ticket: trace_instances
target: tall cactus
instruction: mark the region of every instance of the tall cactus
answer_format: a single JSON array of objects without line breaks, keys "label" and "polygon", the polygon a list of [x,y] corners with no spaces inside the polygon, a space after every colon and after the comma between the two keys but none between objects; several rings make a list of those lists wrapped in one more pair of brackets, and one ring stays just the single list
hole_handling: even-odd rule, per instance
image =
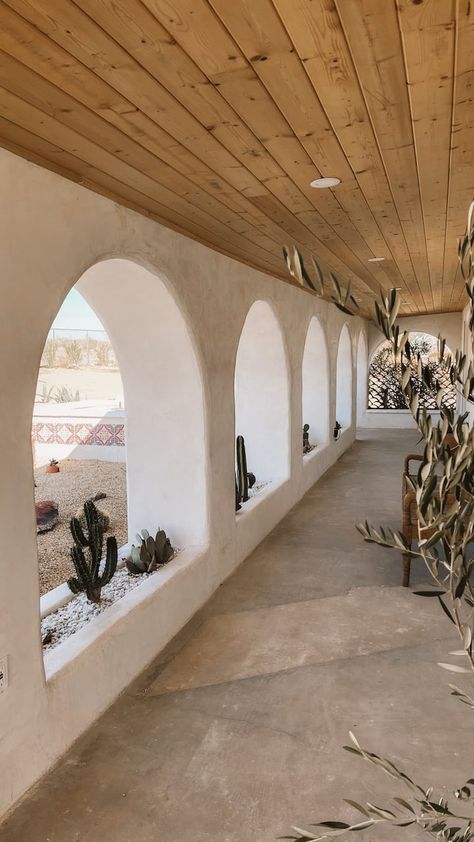
[{"label": "tall cactus", "polygon": [[[84,504],[85,530],[77,518],[73,517],[70,522],[70,528],[75,546],[71,548],[70,552],[76,575],[68,580],[68,586],[74,594],[85,592],[88,601],[96,603],[100,602],[102,587],[109,583],[116,570],[118,558],[117,542],[115,537],[108,537],[106,545],[106,555],[102,572],[101,567],[104,531],[96,507],[92,501],[88,500]],[[84,552],[87,547],[90,558],[86,560]]]},{"label": "tall cactus", "polygon": [[239,435],[236,440],[237,475],[238,491],[240,501],[245,502],[249,500],[248,489],[248,483],[247,464],[244,437]]},{"label": "tall cactus", "polygon": [[235,474],[235,511],[239,511],[241,509],[239,489],[237,481],[237,477]]}]

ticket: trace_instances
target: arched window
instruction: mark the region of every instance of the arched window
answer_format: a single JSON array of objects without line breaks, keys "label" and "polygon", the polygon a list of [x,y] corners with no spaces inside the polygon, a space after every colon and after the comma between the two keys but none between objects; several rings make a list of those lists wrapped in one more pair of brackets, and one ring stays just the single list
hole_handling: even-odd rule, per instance
[{"label": "arched window", "polygon": [[[185,315],[164,281],[153,272],[127,259],[109,259],[94,265],[83,274],[75,287],[100,319],[110,341],[110,348],[100,347],[90,336],[88,352],[86,339],[63,340],[79,343],[68,355],[87,360],[96,377],[100,361],[104,376],[110,377],[112,369],[104,364],[115,355],[123,380],[124,402],[118,397],[113,407],[104,407],[101,416],[86,400],[81,417],[66,420],[56,434],[71,439],[72,450],[58,453],[60,464],[56,491],[73,471],[66,467],[76,455],[84,466],[84,474],[88,476],[88,466],[94,466],[94,483],[75,483],[71,486],[69,504],[78,509],[94,494],[105,492],[107,496],[96,503],[110,516],[110,530],[104,535],[116,534],[118,545],[131,541],[136,544],[136,533],[145,528],[153,536],[159,528],[164,529],[174,548],[182,549],[206,544],[208,536],[207,505],[207,473],[205,415],[201,371]],[[118,488],[112,460],[97,461],[106,449],[120,451],[115,460],[123,459],[125,434],[127,456],[127,492],[128,512],[124,512],[120,532],[115,512],[110,510],[114,497],[121,494],[125,505],[125,482]],[[63,582],[75,574],[68,556],[73,543],[68,526],[70,512],[64,503],[59,508],[59,522],[51,534],[56,534],[57,552],[68,566],[60,573]],[[113,593],[101,603],[114,601],[123,595],[122,580],[128,576],[127,570],[122,570],[112,578]],[[58,625],[48,606],[46,619],[58,635]],[[110,413],[120,410],[122,405],[122,430]],[[70,601],[65,607],[74,614],[75,600]],[[133,581],[133,587],[143,578],[132,575]],[[79,626],[74,615],[73,632]],[[56,497],[52,484],[50,498]],[[45,601],[50,605],[51,593]]]},{"label": "arched window", "polygon": [[[446,389],[443,402],[446,407],[452,408],[456,407],[456,392],[455,387],[450,381],[448,369],[448,360],[450,352],[446,349],[444,361],[440,360],[438,340],[429,333],[409,333],[409,339],[414,355],[421,355],[422,362],[429,370],[434,385],[432,389],[428,388],[417,376],[417,362],[413,359],[413,373],[411,378],[412,388],[420,395],[420,405],[428,409],[437,409],[436,396],[437,389],[441,387]],[[369,370],[368,409],[407,409],[406,402],[400,386],[400,365],[396,363],[390,341],[382,342],[372,355]]]},{"label": "arched window", "polygon": [[97,505],[106,517],[120,547],[128,541],[126,473],[126,422],[122,380],[113,346],[97,315],[74,287],[67,296],[51,328],[42,354],[33,414],[32,441],[35,472],[35,495],[37,515],[37,534],[40,594],[45,593],[66,581],[73,573],[69,551],[71,544],[69,521],[81,508],[85,500],[101,496]]},{"label": "arched window", "polygon": [[303,356],[302,375],[302,417],[303,425],[308,424],[309,446],[315,446],[327,443],[329,436],[329,387],[327,346],[324,331],[318,318],[312,317],[307,332]]},{"label": "arched window", "polygon": [[337,359],[336,390],[336,421],[340,424],[342,429],[350,427],[352,423],[352,354],[350,334],[347,325],[344,325],[341,331],[338,348]]},{"label": "arched window", "polygon": [[254,474],[258,483],[278,482],[289,476],[289,399],[286,355],[280,326],[271,306],[266,301],[256,301],[248,312],[240,337],[235,366],[235,434],[244,436],[248,471]]}]

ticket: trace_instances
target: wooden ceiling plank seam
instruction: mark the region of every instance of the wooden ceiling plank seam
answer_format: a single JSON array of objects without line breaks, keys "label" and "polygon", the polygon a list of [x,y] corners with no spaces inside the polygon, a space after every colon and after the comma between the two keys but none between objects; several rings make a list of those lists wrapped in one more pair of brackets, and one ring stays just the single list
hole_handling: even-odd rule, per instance
[{"label": "wooden ceiling plank seam", "polygon": [[[291,234],[291,237],[295,238],[297,242],[299,241],[300,243],[305,245],[305,246],[313,251],[314,251],[314,247],[315,243],[312,239],[309,243],[307,239],[303,239],[301,238],[301,234],[295,232]],[[331,255],[329,260],[338,260],[337,256],[335,255]],[[358,272],[356,271],[355,273],[353,269],[349,271],[354,272],[354,273],[357,277],[358,276]],[[373,289],[373,285],[371,286],[369,281],[368,287]],[[13,2],[13,5],[16,6],[19,4],[17,2]],[[344,266],[343,271],[348,269]],[[327,252],[327,249],[324,249],[325,252]],[[372,275],[370,275],[370,278],[372,278]],[[367,281],[364,282],[367,283]]]},{"label": "wooden ceiling plank seam", "polygon": [[[161,147],[157,153],[157,143],[151,143],[147,146],[138,143],[136,138],[131,136],[130,130],[134,131],[134,126],[126,120],[126,115],[120,115],[108,108],[107,113],[108,117],[107,122],[119,129],[123,134],[139,146],[147,150],[157,158],[160,153],[167,164],[202,188],[202,182],[198,179],[193,177],[194,174],[191,166],[182,166],[178,169],[180,162],[176,155],[166,155],[167,151]],[[265,230],[266,222],[258,210],[245,196],[237,191],[229,182],[225,182],[221,175],[215,173],[202,162],[199,158],[195,158],[185,147],[181,147],[181,158],[184,153],[191,158],[193,162],[198,164],[200,169],[206,171],[206,179],[222,182],[232,191],[233,203],[222,191],[218,194],[218,198],[227,204],[230,209],[234,209],[236,200],[239,204],[243,206],[238,212],[252,215],[255,219],[254,228]],[[71,96],[99,117],[105,120],[104,112],[99,110],[94,110],[92,104],[83,97],[81,101],[77,99],[78,91],[71,92],[69,87],[69,96]],[[150,126],[154,127],[155,131],[165,135],[176,145],[176,142],[172,136],[167,134],[159,127],[143,114],[143,120],[148,121]],[[56,87],[54,77],[41,75],[40,77]],[[29,63],[28,69],[39,75],[38,69],[33,63]],[[142,123],[140,129],[140,133],[142,141],[145,133],[145,129]],[[280,245],[280,237],[277,241],[276,235],[269,232],[268,236],[273,238]],[[21,60],[18,53],[13,59],[22,63],[24,67],[27,67]],[[212,183],[210,189],[206,181],[207,192],[211,195]],[[5,29],[3,25],[3,33],[0,29],[0,40]],[[108,83],[103,82],[103,85],[109,89]],[[83,68],[89,73],[92,73],[87,68]],[[112,122],[112,117],[117,118]]]},{"label": "wooden ceiling plank seam", "polygon": [[[344,155],[337,138],[335,138],[338,151],[344,159],[345,165],[341,163],[338,170],[344,169],[342,182],[343,186],[339,186],[337,190],[338,202],[343,203],[342,196],[345,192],[346,203],[345,208],[349,215],[355,216],[354,209],[360,210],[361,202],[384,244],[384,251],[387,247],[386,239],[371,210],[355,179],[351,168]],[[275,91],[280,92],[284,86],[280,84],[276,86],[269,80],[266,70],[269,66],[269,61],[262,65],[260,61],[255,64],[255,70],[270,95],[274,100],[277,107],[283,114],[305,149],[312,158],[317,168],[322,169],[314,157],[313,150],[305,141],[305,133],[297,129],[293,122],[292,118],[288,116],[281,103],[275,99]],[[251,58],[250,53],[256,48],[252,44],[252,50],[242,44],[241,40],[234,30],[228,19],[229,15],[233,15],[232,20],[235,24],[235,8],[228,5],[222,0],[208,0],[208,1],[240,48],[250,62]],[[309,85],[305,72],[300,68],[303,77]],[[360,229],[361,219],[353,221]],[[256,5],[253,1],[251,11],[255,11]],[[317,99],[312,89],[312,98]],[[295,101],[297,97],[291,97],[291,102]],[[320,108],[320,114],[324,116],[324,112]],[[400,275],[401,282],[404,283],[402,275]],[[239,14],[238,21],[243,20]],[[260,69],[265,67],[265,73]],[[222,79],[222,73],[217,78]],[[353,185],[349,184],[352,178]],[[331,130],[328,123],[328,130]],[[366,232],[363,236],[368,236]]]},{"label": "wooden ceiling plank seam", "polygon": [[[138,192],[122,184],[119,192],[110,187],[111,179],[103,178],[104,174],[100,171],[94,179],[77,171],[77,163],[72,170],[27,146],[6,138],[5,127],[8,123],[16,135],[19,131],[30,135],[35,145],[46,144],[55,151],[57,158],[74,158],[61,149],[24,130],[0,116],[0,127],[4,141],[4,146],[15,154],[19,155],[88,189],[161,224],[225,256],[238,261],[245,265],[278,279],[310,295],[315,295],[310,290],[302,286],[288,275],[281,272],[282,263],[280,262],[275,266],[264,262],[260,263],[249,261],[245,254],[236,256],[235,251],[226,251],[219,242],[203,239],[202,233],[196,234],[189,228],[187,222],[182,226],[151,209],[145,208],[141,199],[135,201],[123,195],[122,187],[126,188],[130,195]],[[357,290],[362,305],[360,311],[361,315],[370,316],[372,298],[363,291]],[[87,171],[93,171],[93,167],[87,166]],[[328,293],[323,297],[328,300]],[[102,184],[98,179],[103,179]]]},{"label": "wooden ceiling plank seam", "polygon": [[[426,224],[423,204],[423,200],[420,177],[419,164],[419,157],[417,149],[416,133],[414,126],[413,111],[409,88],[408,86],[407,63],[407,59],[404,48],[402,28],[401,29],[399,10],[397,4],[396,9],[400,35],[400,42],[405,68],[405,75],[407,87],[411,121],[414,145],[414,149],[417,168],[417,174],[418,186],[421,202],[425,241],[426,243]],[[434,299],[431,281],[431,277],[429,277],[429,281],[432,304],[433,309],[434,307]],[[430,271],[428,267],[428,272],[430,276]]]},{"label": "wooden ceiling plank seam", "polygon": [[[455,127],[456,100],[457,88],[457,74],[458,60],[459,38],[459,1],[455,0],[456,5],[455,24],[453,59],[452,84],[451,121],[450,141],[449,148],[448,183],[446,197],[446,206],[445,227],[442,270],[441,303],[445,302],[446,297],[446,270],[448,243],[449,209],[452,181],[453,154]],[[452,283],[452,289],[454,289],[458,264],[456,259],[456,271]],[[447,306],[450,307],[451,289],[448,302]]]},{"label": "wooden ceiling plank seam", "polygon": [[[359,155],[368,154],[367,146],[373,143],[372,158],[376,153],[377,161],[372,161],[373,173],[379,166],[383,171],[385,183],[397,217],[398,226],[404,235],[403,229],[378,141],[352,55],[341,20],[339,20],[340,33],[328,23],[326,28],[338,42],[331,45],[330,52],[338,56],[331,61],[328,54],[323,52],[325,42],[323,35],[317,43],[314,29],[317,20],[322,22],[326,5],[328,12],[337,14],[337,5],[332,2],[315,5],[315,0],[311,4],[303,2],[296,6],[294,0],[271,0],[300,58],[302,65],[319,100],[329,122],[345,154],[349,158],[345,143],[330,111],[330,103],[340,103],[339,96],[334,97],[334,90],[337,84],[335,77],[337,74],[340,83],[344,76],[343,67],[350,63],[353,79],[344,85],[351,87],[351,91],[344,91],[343,103],[351,101],[351,105],[342,106],[346,111],[350,107],[359,112],[358,106],[363,102],[364,121],[355,113],[351,118],[350,129],[354,131],[354,119],[357,123],[357,130],[366,136],[355,146]],[[328,83],[330,75],[331,89],[327,97],[321,98],[322,90],[321,84],[322,74],[321,63],[327,69]],[[408,286],[409,293],[420,303],[423,299],[418,279],[412,264],[416,290]],[[308,55],[303,45],[306,39],[311,43],[320,60],[314,68],[314,59]],[[358,169],[350,161],[355,177],[368,204],[371,205],[358,174]],[[386,247],[392,259],[396,264],[396,258],[388,241]],[[411,255],[405,237],[407,256]],[[402,283],[406,282],[400,270]],[[347,113],[344,119],[350,119]],[[368,161],[367,168],[371,169]],[[361,162],[359,169],[364,166]],[[335,69],[333,63],[338,64]]]},{"label": "wooden ceiling plank seam", "polygon": [[[98,145],[108,140],[114,143],[114,155],[126,163],[133,163],[133,155],[136,144],[118,128],[111,126],[99,116],[37,74],[0,50],[0,83],[14,94],[44,111],[59,122],[93,141]],[[140,163],[141,172],[170,189],[176,189],[178,195],[193,202],[199,201],[199,196],[194,198],[187,190],[188,178],[175,170],[155,154],[143,148]],[[209,214],[252,241],[253,236],[265,237],[230,208],[226,212],[231,217],[223,215],[224,207],[216,198],[209,194],[210,204],[206,210]],[[271,253],[280,248],[280,243],[276,240],[267,243],[259,242],[258,245]],[[101,138],[100,132],[102,122],[110,133],[106,138]],[[160,178],[155,178],[156,167],[160,167]],[[30,75],[20,84],[23,72]],[[9,74],[9,62],[14,62]],[[179,180],[176,186],[176,178],[181,180],[181,190]],[[49,96],[51,105],[46,101]],[[201,190],[204,197],[208,194]],[[139,162],[135,159],[135,165]]]},{"label": "wooden ceiling plank seam", "polygon": [[[97,18],[97,11],[99,8],[108,5],[105,3],[101,3],[100,6],[95,2],[92,4],[86,0],[75,0],[76,4],[80,7],[85,14],[92,14],[95,22],[103,28],[107,21]],[[338,239],[334,245],[332,242],[329,235],[324,236],[324,241],[328,248],[333,251],[340,250],[343,241],[339,239],[339,235],[335,231],[335,235]],[[164,85],[163,79],[151,68],[145,64],[145,70],[153,75],[159,84]],[[306,227],[322,241],[323,238],[319,231],[309,227],[308,223],[305,222]],[[122,31],[112,33],[107,30],[107,34],[116,39],[122,35]],[[143,66],[143,59],[134,52],[133,56],[137,62]],[[118,43],[125,49],[130,52],[130,43],[125,44],[122,40]],[[172,37],[170,33],[156,20],[156,24],[160,26],[162,30],[168,37]],[[358,268],[350,267],[351,271],[358,273],[361,271],[359,263]],[[169,93],[176,96],[176,90],[168,89]],[[186,54],[187,60],[196,63]],[[236,116],[236,112],[232,109],[232,113]],[[281,202],[281,198],[276,192],[276,194]],[[268,187],[268,180],[264,182]],[[380,277],[376,283],[380,284]],[[146,4],[141,4],[147,8]],[[294,215],[298,218],[298,214]],[[359,257],[356,254],[356,259]],[[370,273],[375,275],[375,272]],[[216,92],[219,97],[221,96]],[[196,116],[195,112],[193,116]]]},{"label": "wooden ceiling plank seam", "polygon": [[[353,216],[358,225],[357,229],[338,199],[331,206],[332,222],[328,221],[318,209],[308,186],[302,189],[307,166],[314,160],[297,135],[298,117],[294,126],[288,124],[286,107],[279,112],[282,119],[280,137],[274,136],[264,145],[248,122],[216,86],[209,85],[210,98],[196,97],[197,111],[182,105],[186,98],[189,103],[189,89],[182,98],[164,85],[161,71],[156,75],[134,59],[133,55],[118,42],[108,56],[113,37],[104,29],[103,36],[108,46],[97,46],[95,36],[89,41],[81,27],[70,26],[67,40],[61,30],[65,23],[52,14],[43,36],[60,49],[67,45],[65,71],[69,72],[68,64],[81,62],[81,51],[85,60],[84,67],[96,81],[115,94],[111,99],[114,113],[104,117],[111,101],[98,102],[96,111],[81,99],[76,100],[101,122],[93,122],[97,133],[90,136],[76,122],[66,139],[62,132],[71,125],[68,118],[59,116],[47,136],[66,147],[49,165],[67,172],[71,162],[66,149],[78,151],[74,138],[89,142],[84,151],[79,182],[103,194],[107,191],[119,201],[171,227],[179,226],[183,234],[190,225],[190,236],[249,265],[265,262],[270,274],[280,277],[284,267],[273,248],[282,242],[292,240],[319,256],[323,263],[341,274],[343,280],[353,275],[364,304],[369,297],[365,290],[373,291],[382,275],[381,267],[365,267],[362,262],[365,250],[376,234],[378,242],[383,240],[385,229],[369,224],[372,205],[354,176],[354,168],[346,161],[353,175],[349,195],[351,213],[364,200],[370,214],[357,211]],[[6,0],[7,5],[17,8],[43,10],[47,18],[52,6],[67,13],[74,5],[79,13],[84,5],[93,8],[128,6],[137,9],[138,1],[100,0],[91,6],[89,0],[71,0],[66,4],[61,0]],[[239,71],[248,92],[251,78],[260,84],[256,107],[271,115],[280,107],[246,56]],[[203,119],[210,102],[220,116],[224,105],[239,118],[239,126],[234,127],[206,125]],[[443,196],[443,236],[437,239],[446,249],[447,224],[456,224],[450,200],[451,186]],[[254,166],[250,168],[243,155],[242,141],[244,129],[266,155],[256,153]],[[302,159],[297,151],[298,165],[288,171],[288,151],[294,142],[306,157]],[[331,132],[344,154],[345,150],[335,124],[325,109],[320,108]],[[448,134],[450,147],[454,126],[452,116],[454,104],[451,92]],[[154,125],[160,133],[160,142],[148,149]],[[403,233],[403,225],[391,191],[391,203],[396,211],[398,229]],[[168,6],[186,7],[188,0],[166,0]],[[163,7],[165,0],[142,0],[139,5],[146,8],[151,2]],[[410,265],[410,278],[418,279],[419,263]],[[307,69],[298,64],[298,73],[311,85]],[[155,175],[153,169],[158,159],[164,166],[161,175]],[[47,98],[40,113],[48,118],[50,102]],[[223,57],[227,60],[227,42],[217,45]],[[40,151],[25,150],[25,156],[41,158]],[[390,261],[387,278],[398,268]],[[393,236],[394,228],[390,221],[386,237]],[[182,85],[188,85],[190,79],[184,73]],[[309,106],[318,95],[315,86]],[[168,122],[169,134],[162,128],[164,120]],[[147,133],[140,143],[140,133],[144,127]],[[29,127],[31,121],[29,116],[22,122]],[[465,163],[461,153],[456,151],[461,163]],[[120,154],[114,155],[113,150],[117,144]],[[15,146],[14,140],[6,138],[11,147]],[[386,183],[390,192],[390,181],[385,173]],[[123,148],[119,141],[117,131],[123,139]],[[215,184],[210,183],[214,172],[216,177]],[[80,109],[72,116],[77,120]],[[173,155],[180,166],[174,166]],[[195,169],[194,159],[200,163]]]},{"label": "wooden ceiling plank seam", "polygon": [[[308,194],[312,192],[312,196],[310,196],[310,200],[311,200],[314,206],[315,203],[314,196],[318,194],[313,191],[308,190],[309,186],[309,183],[306,183],[306,194],[304,195],[308,196]],[[160,22],[163,28],[167,33],[170,37],[174,37],[175,33],[171,33],[170,30],[165,29],[164,24],[163,26],[163,22],[160,18]],[[156,11],[155,4],[150,3],[149,0],[145,0],[146,6],[152,8],[153,6],[155,13]],[[195,63],[196,61],[196,57],[192,55],[191,59],[193,59]],[[232,107],[233,103],[231,101],[227,100],[230,104]],[[270,149],[270,150],[273,154],[275,157],[275,155],[274,151]],[[237,47],[234,51],[235,52],[239,52]],[[84,5],[83,0],[81,0],[81,5]],[[390,286],[390,282],[389,282],[385,285]],[[378,283],[380,283],[380,278],[379,276]],[[314,172],[312,172],[312,177],[314,176]],[[366,244],[364,243],[365,248],[367,248]],[[283,162],[281,166],[284,166]],[[235,111],[235,106],[234,108],[234,113]],[[339,234],[336,235],[340,236]],[[296,142],[296,137],[295,140]],[[370,250],[369,253],[370,255]]]},{"label": "wooden ceiling plank seam", "polygon": [[446,300],[450,308],[462,309],[467,301],[464,282],[459,271],[457,260],[457,241],[465,232],[467,210],[474,197],[474,155],[472,149],[472,140],[474,129],[474,65],[473,61],[474,7],[468,0],[460,0],[458,5],[456,94],[455,95],[455,115],[453,123],[453,140],[451,145],[452,165],[449,194],[446,238],[447,242],[444,272],[449,284],[446,293]]},{"label": "wooden ceiling plank seam", "polygon": [[[404,199],[400,194],[400,190],[395,191],[396,180],[391,175],[386,157],[386,151],[383,147],[375,124],[373,112],[368,101],[366,90],[360,72],[359,66],[355,56],[352,43],[342,15],[342,8],[340,0],[334,0],[334,4],[339,20],[346,45],[351,56],[353,69],[358,81],[360,93],[364,101],[367,115],[372,127],[373,136],[378,148],[381,161],[386,175],[387,181],[403,234],[418,292],[413,294],[416,300],[423,302],[425,309],[428,309],[424,297],[422,285],[419,278],[419,274],[415,266],[412,256],[413,247],[411,233],[413,229],[413,221],[407,223],[402,217],[400,210]],[[426,248],[426,243],[423,236],[423,241],[426,273],[428,270]],[[420,220],[421,218],[421,204],[419,194],[417,190]],[[397,35],[400,35],[397,28]],[[347,3],[345,9],[347,10]]]},{"label": "wooden ceiling plank seam", "polygon": [[[248,241],[211,216],[211,228],[209,232],[209,216],[156,181],[141,173],[133,167],[118,160],[113,155],[56,120],[18,97],[16,97],[4,88],[0,87],[0,113],[12,122],[26,128],[34,125],[36,134],[51,142],[54,136],[60,136],[65,149],[84,162],[88,163],[124,184],[134,185],[141,194],[159,202],[171,212],[178,212],[186,219],[186,210],[189,214],[189,218],[201,226],[202,230],[211,233],[216,229],[224,239],[227,248],[233,244],[241,244],[243,239],[246,246]],[[249,251],[253,254],[253,249],[248,242]],[[76,151],[75,145],[83,148]],[[126,179],[129,173],[130,180]]]},{"label": "wooden ceiling plank seam", "polygon": [[[452,93],[452,86],[446,84],[453,66],[451,54],[453,46],[453,0],[431,0],[423,6],[410,4],[404,0],[398,0],[397,10],[412,119],[429,266],[433,308],[438,310],[441,305],[440,290],[442,275],[442,262],[440,266],[440,253],[444,253],[445,217],[449,156],[451,107],[447,108],[446,103]],[[439,143],[445,133],[447,141]]]},{"label": "wooden ceiling plank seam", "polygon": [[[285,235],[284,231],[282,231],[282,237],[279,239],[283,239]],[[165,217],[164,216],[162,213],[160,218],[162,219]],[[334,268],[337,270],[337,268],[342,268],[340,267],[335,266]],[[329,256],[332,260],[333,255],[329,255]],[[325,255],[326,259],[328,255],[326,253]],[[355,280],[358,281],[357,275]],[[283,258],[281,262],[283,266]],[[176,220],[174,220],[175,225],[176,224]],[[208,242],[208,239],[205,241]]]},{"label": "wooden ceiling plank seam", "polygon": [[280,242],[283,238],[284,241],[285,237],[285,233],[283,231],[283,237],[284,238],[280,237]]},{"label": "wooden ceiling plank seam", "polygon": [[[217,242],[210,239],[204,239],[201,231],[196,232],[192,223],[190,227],[187,219],[183,219],[181,225],[178,219],[170,220],[168,216],[157,212],[158,202],[149,199],[127,185],[121,185],[114,179],[105,175],[69,153],[0,116],[0,128],[5,139],[5,146],[15,153],[23,156],[35,163],[72,180],[79,185],[112,199],[117,204],[123,205],[146,217],[151,218],[163,225],[195,240],[210,248],[275,277],[275,270],[280,279],[292,283],[270,263],[263,261],[260,266],[255,262],[249,261],[244,254],[236,258],[235,250],[227,251]],[[26,141],[18,142],[19,137],[29,137],[31,145],[37,147],[36,151]],[[73,161],[69,168],[60,161]],[[118,188],[112,189],[114,184],[119,184]],[[162,208],[168,214],[168,208]],[[145,198],[147,206],[142,203]],[[6,127],[11,129],[10,135]],[[132,196],[138,197],[133,201]],[[53,156],[52,161],[48,154]]]}]

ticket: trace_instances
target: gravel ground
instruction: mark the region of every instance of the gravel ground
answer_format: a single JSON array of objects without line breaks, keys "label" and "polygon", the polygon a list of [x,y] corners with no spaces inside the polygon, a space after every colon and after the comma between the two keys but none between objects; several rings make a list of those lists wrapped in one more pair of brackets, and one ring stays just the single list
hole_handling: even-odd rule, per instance
[{"label": "gravel ground", "polygon": [[115,535],[120,548],[127,540],[126,463],[107,462],[96,460],[65,460],[60,462],[60,472],[55,474],[46,474],[44,467],[35,470],[35,500],[55,500],[59,505],[59,521],[52,531],[38,534],[38,550],[40,591],[41,595],[62,583],[73,574],[73,570],[69,555],[69,551],[72,541],[69,529],[69,520],[85,500],[102,491],[108,496],[97,504],[110,515],[110,527],[106,535]]}]

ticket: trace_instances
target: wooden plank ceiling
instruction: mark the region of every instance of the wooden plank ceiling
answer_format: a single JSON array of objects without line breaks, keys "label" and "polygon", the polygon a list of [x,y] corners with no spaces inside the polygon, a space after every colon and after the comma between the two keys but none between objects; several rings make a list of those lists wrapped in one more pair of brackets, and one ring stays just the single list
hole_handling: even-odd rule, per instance
[{"label": "wooden plank ceiling", "polygon": [[[474,5],[468,0],[120,0],[0,0],[0,145],[255,267],[287,280],[280,247],[293,242],[347,282],[351,278],[365,312],[381,287],[400,287],[405,313],[459,310],[463,305],[462,283],[457,273],[456,240],[463,232],[467,207],[474,194],[473,88],[474,80]],[[332,190],[314,190],[309,183],[320,176],[338,176],[342,183]],[[384,257],[384,262],[370,263],[370,257]]]}]

